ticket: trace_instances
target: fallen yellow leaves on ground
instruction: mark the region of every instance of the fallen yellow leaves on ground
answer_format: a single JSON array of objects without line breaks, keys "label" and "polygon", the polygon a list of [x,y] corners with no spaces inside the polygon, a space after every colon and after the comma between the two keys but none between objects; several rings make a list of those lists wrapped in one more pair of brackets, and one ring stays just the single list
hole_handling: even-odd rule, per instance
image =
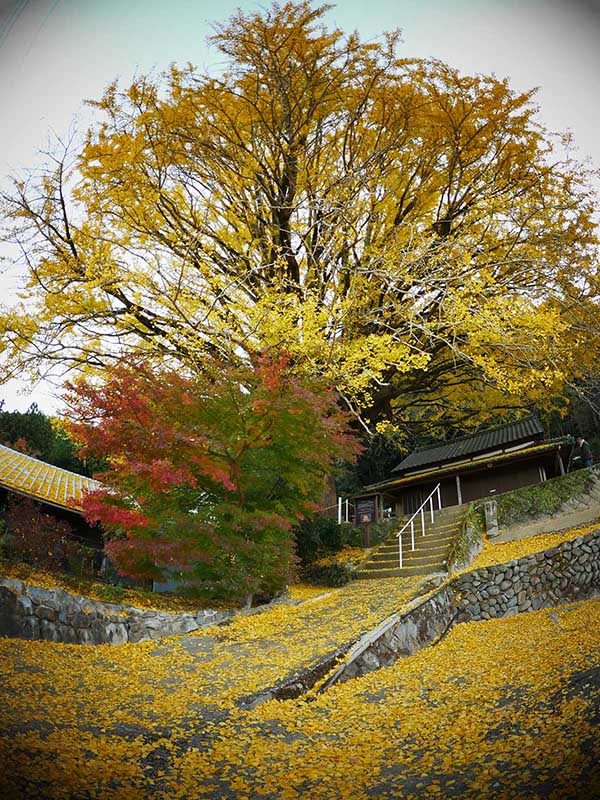
[{"label": "fallen yellow leaves on ground", "polygon": [[288,586],[288,591],[291,598],[294,602],[304,602],[320,596],[331,591],[326,587],[307,584],[299,583]]},{"label": "fallen yellow leaves on ground", "polygon": [[[598,701],[598,636],[600,599],[498,620],[456,626],[442,643],[386,668],[306,700],[272,701],[244,712],[232,700],[254,683],[258,660],[250,659],[237,641],[230,642],[230,682],[237,671],[239,682],[231,691],[208,677],[224,668],[217,643],[210,637],[191,636],[168,642],[93,648],[9,640],[0,641],[0,683],[12,702],[3,710],[0,758],[13,765],[0,779],[4,798],[126,798],[302,798],[431,797],[565,798],[569,787],[586,783],[585,771],[598,751],[592,720]],[[278,641],[269,650],[264,639],[259,641],[263,662],[279,659]]]},{"label": "fallen yellow leaves on ground", "polygon": [[[368,798],[528,798],[594,797],[599,747],[594,729],[600,701],[600,599],[485,622],[457,625],[441,643],[364,677],[297,700],[271,701],[244,711],[243,701],[344,646],[430,588],[423,579],[356,581],[335,590],[291,586],[291,597],[302,604],[276,606],[259,615],[238,616],[229,624],[158,642],[92,647],[0,639],[0,687],[5,701],[0,710],[0,764],[12,766],[0,771],[0,797],[12,798],[156,800],[207,798]],[[499,545],[488,544],[471,569],[518,558],[588,532],[593,526]]]},{"label": "fallen yellow leaves on ground", "polygon": [[495,544],[492,540],[485,540],[483,550],[464,572],[470,571],[519,559],[550,548],[566,541],[570,541],[580,536],[600,528],[600,523],[596,522],[587,526],[571,528],[552,533],[545,533],[513,541]]}]

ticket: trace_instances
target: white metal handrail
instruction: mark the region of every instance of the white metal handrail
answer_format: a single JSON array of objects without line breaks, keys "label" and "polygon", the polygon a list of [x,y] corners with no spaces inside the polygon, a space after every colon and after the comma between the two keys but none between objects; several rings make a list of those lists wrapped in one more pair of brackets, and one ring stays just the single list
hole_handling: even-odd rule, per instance
[{"label": "white metal handrail", "polygon": [[402,533],[410,524],[411,532],[412,551],[416,550],[415,549],[414,520],[420,513],[421,519],[422,536],[425,536],[425,515],[424,508],[429,501],[430,507],[431,523],[433,524],[434,520],[433,497],[437,493],[438,510],[441,511],[441,503],[440,484],[439,482],[429,495],[396,535],[399,543],[399,567],[403,567]]}]

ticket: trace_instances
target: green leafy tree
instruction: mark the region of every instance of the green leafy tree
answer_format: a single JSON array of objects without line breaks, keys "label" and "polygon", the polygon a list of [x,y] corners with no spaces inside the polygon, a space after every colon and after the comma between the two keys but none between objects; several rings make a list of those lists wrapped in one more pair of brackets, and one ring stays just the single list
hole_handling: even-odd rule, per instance
[{"label": "green leafy tree", "polygon": [[43,414],[34,402],[26,412],[10,411],[0,411],[0,443],[13,447],[45,460],[49,460],[54,444],[54,432],[50,418]]},{"label": "green leafy tree", "polygon": [[80,445],[71,438],[62,420],[46,416],[34,402],[26,412],[9,411],[0,411],[0,443],[28,454],[54,465],[82,475],[91,476],[105,468],[105,461],[90,458],[83,460],[78,456]]}]

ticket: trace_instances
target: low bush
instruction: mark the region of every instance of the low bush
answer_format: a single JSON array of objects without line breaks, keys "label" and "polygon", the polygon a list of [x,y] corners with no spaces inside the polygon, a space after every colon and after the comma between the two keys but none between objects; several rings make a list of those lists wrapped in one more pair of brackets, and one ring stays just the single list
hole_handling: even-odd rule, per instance
[{"label": "low bush", "polygon": [[325,560],[312,563],[303,570],[302,575],[303,580],[309,583],[320,586],[337,587],[344,585],[351,581],[355,576],[354,568],[351,565],[332,560],[328,562]]},{"label": "low bush", "polygon": [[384,519],[370,525],[369,534],[369,546],[372,547],[376,546],[384,542],[389,537],[399,531],[403,523],[398,519],[393,517],[388,519]]},{"label": "low bush", "polygon": [[105,602],[117,604],[121,604],[125,597],[127,591],[125,587],[111,584],[107,584],[103,585],[99,585],[96,589],[96,594],[99,599]]},{"label": "low bush", "polygon": [[307,583],[336,587],[343,585],[356,577],[356,571],[362,562],[367,558],[370,551],[363,548],[345,545],[340,551],[312,562],[305,567],[302,573],[302,579]]},{"label": "low bush", "polygon": [[[296,540],[297,554],[303,566],[307,566],[317,560],[330,554],[337,553],[345,547],[363,547],[367,546],[366,532],[364,526],[355,526],[349,523],[338,524],[334,518],[313,517],[302,521],[296,529]],[[390,519],[371,524],[368,531],[368,547],[374,547],[381,543],[393,532],[397,531],[399,526],[397,519]]]},{"label": "low bush", "polygon": [[297,554],[301,561],[305,565],[312,563],[324,552],[334,552],[340,550],[344,543],[343,539],[342,528],[335,519],[326,517],[304,518],[295,530]]},{"label": "low bush", "polygon": [[41,505],[28,498],[11,496],[6,509],[5,532],[2,543],[3,555],[8,559],[24,562],[38,568],[57,571],[62,571],[81,576],[93,576],[95,560],[97,556],[97,551],[80,543],[74,537],[71,525],[67,522],[44,512]]}]

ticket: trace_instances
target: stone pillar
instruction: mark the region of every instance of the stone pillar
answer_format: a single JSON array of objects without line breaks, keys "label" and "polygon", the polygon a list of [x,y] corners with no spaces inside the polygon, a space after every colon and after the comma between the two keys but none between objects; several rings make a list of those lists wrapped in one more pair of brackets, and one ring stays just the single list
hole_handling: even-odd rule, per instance
[{"label": "stone pillar", "polygon": [[498,523],[497,520],[497,502],[493,497],[484,501],[484,508],[486,532],[488,537],[492,538],[499,535]]}]

